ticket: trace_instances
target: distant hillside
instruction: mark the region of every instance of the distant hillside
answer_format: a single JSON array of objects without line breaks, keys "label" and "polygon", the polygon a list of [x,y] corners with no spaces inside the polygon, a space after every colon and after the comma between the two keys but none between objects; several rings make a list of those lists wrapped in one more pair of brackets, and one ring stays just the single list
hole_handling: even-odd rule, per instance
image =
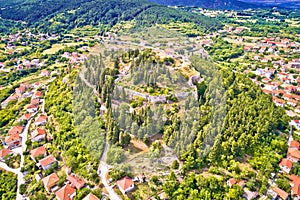
[{"label": "distant hillside", "polygon": [[300,8],[300,0],[150,0],[150,1],[164,5],[169,5],[176,6],[174,5],[187,6],[197,6],[205,8],[220,9],[230,9],[228,10],[235,9],[242,9],[255,8],[253,9],[262,8],[271,8],[275,6],[282,8]]},{"label": "distant hillside", "polygon": [[173,6],[177,5],[184,6],[197,6],[205,8],[220,9],[243,9],[254,8],[258,8],[258,6],[257,5],[244,2],[237,0],[150,0],[150,1],[161,4],[165,5],[169,5]]},{"label": "distant hillside", "polygon": [[203,16],[194,13],[190,13],[170,8],[143,0],[71,0],[14,0],[8,1],[4,0],[0,0],[0,17],[6,19],[26,21],[29,25],[37,27],[45,31],[57,32],[71,29],[87,25],[91,25],[96,26],[100,24],[105,24],[112,26],[122,20],[126,21],[136,19],[138,23],[143,24],[167,23],[171,21],[193,22],[200,26],[205,30],[216,30],[221,26],[219,22]]}]

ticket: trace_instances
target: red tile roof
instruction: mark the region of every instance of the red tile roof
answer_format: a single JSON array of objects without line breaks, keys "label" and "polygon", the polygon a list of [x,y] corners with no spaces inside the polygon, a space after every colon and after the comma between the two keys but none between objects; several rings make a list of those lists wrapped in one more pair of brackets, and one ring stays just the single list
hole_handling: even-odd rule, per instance
[{"label": "red tile roof", "polygon": [[39,101],[41,100],[38,99],[32,99],[30,103],[33,105],[39,105]]},{"label": "red tile roof", "polygon": [[233,185],[237,183],[236,179],[232,178],[231,178],[227,181],[232,185]]},{"label": "red tile roof", "polygon": [[291,190],[292,195],[296,195],[300,196],[300,184],[294,184],[292,188],[292,192]]},{"label": "red tile roof", "polygon": [[283,158],[280,163],[279,165],[281,166],[285,166],[289,168],[291,170],[293,165],[291,161],[285,158]]},{"label": "red tile roof", "polygon": [[287,199],[289,195],[288,193],[284,191],[277,187],[273,187],[273,191],[277,193],[282,199]]},{"label": "red tile roof", "polygon": [[34,138],[40,135],[45,135],[46,134],[46,130],[42,128],[37,128],[36,130],[31,133],[31,138]]},{"label": "red tile roof", "polygon": [[9,131],[9,135],[16,134],[21,134],[23,132],[24,128],[23,126],[16,126],[12,127]]},{"label": "red tile roof", "polygon": [[70,184],[68,184],[66,185],[57,191],[55,194],[57,198],[57,199],[62,200],[68,200],[72,199],[69,197],[74,194],[76,191],[75,189],[70,186]]},{"label": "red tile roof", "polygon": [[20,138],[19,134],[12,134],[12,135],[5,137],[5,143],[9,143],[17,141],[20,141],[21,138]]},{"label": "red tile roof", "polygon": [[30,151],[31,156],[34,158],[38,157],[40,155],[45,155],[47,152],[45,147],[43,146],[36,148]]},{"label": "red tile roof", "polygon": [[59,180],[59,178],[56,173],[53,173],[49,175],[48,176],[43,178],[42,181],[44,185],[46,188],[53,187]]},{"label": "red tile roof", "polygon": [[42,167],[45,167],[55,162],[56,162],[56,160],[54,156],[50,155],[40,160],[39,162]]},{"label": "red tile roof", "polygon": [[295,148],[299,149],[300,145],[299,142],[292,140],[294,141],[291,141],[289,146]]},{"label": "red tile roof", "polygon": [[34,94],[35,97],[41,97],[42,95],[41,91],[36,91]]},{"label": "red tile roof", "polygon": [[37,110],[38,106],[38,105],[29,104],[27,107],[27,109],[31,109],[36,108]]},{"label": "red tile roof", "polygon": [[100,199],[91,193],[90,192],[87,196],[82,199],[83,200],[98,200]]},{"label": "red tile roof", "polygon": [[77,188],[75,189],[79,189],[83,187],[84,187],[85,183],[86,184],[84,180],[82,180],[77,177],[72,175],[68,175],[67,178],[67,180],[71,182],[71,186]]},{"label": "red tile roof", "polygon": [[300,151],[292,148],[288,148],[288,155],[289,155],[298,159],[300,158]]},{"label": "red tile roof", "polygon": [[117,185],[123,189],[124,191],[128,189],[129,188],[131,188],[129,187],[135,183],[127,176],[125,176],[125,177],[117,181]]},{"label": "red tile roof", "polygon": [[37,119],[36,117],[35,123],[40,123],[46,121],[47,121],[48,118],[46,117],[48,116],[43,115],[39,116]]},{"label": "red tile roof", "polygon": [[3,158],[9,154],[13,152],[5,148],[4,148],[0,150],[0,158]]},{"label": "red tile roof", "polygon": [[20,118],[20,120],[24,120],[28,121],[31,117],[31,114],[29,113],[25,114]]}]

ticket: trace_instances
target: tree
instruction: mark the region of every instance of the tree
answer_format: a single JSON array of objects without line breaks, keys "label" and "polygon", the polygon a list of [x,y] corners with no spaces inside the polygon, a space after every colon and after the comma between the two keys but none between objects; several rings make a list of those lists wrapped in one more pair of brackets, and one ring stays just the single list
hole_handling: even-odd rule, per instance
[{"label": "tree", "polygon": [[179,164],[177,160],[174,160],[171,167],[173,169],[178,169],[179,168]]}]

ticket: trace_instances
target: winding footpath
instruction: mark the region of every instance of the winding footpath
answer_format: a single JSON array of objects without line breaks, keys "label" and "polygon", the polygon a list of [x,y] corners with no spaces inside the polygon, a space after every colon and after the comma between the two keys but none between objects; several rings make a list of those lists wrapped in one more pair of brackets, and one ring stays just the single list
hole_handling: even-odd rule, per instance
[{"label": "winding footpath", "polygon": [[[109,198],[112,200],[122,200],[122,199],[114,190],[109,184],[107,178],[106,178],[108,173],[111,168],[105,161],[106,161],[107,153],[109,146],[109,145],[106,141],[105,145],[100,161],[100,163],[98,169],[98,174],[105,188],[109,195]],[[85,78],[83,73],[80,73],[79,76],[80,78],[86,85],[87,86],[93,90],[94,94],[96,97],[98,102],[101,104],[101,101],[99,97],[99,94],[94,86],[88,82]]]}]

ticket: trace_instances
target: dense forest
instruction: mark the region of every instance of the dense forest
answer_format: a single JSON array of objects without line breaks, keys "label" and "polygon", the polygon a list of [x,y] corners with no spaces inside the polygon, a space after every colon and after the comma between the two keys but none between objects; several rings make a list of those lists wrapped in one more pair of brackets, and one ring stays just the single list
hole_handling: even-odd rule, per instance
[{"label": "dense forest", "polygon": [[4,172],[0,170],[0,186],[1,184],[0,193],[0,198],[3,200],[7,200],[14,199],[16,198],[17,184],[17,177],[13,174],[9,172]]},{"label": "dense forest", "polygon": [[0,16],[5,19],[17,20],[21,20],[37,28],[42,31],[60,32],[64,32],[71,29],[88,25],[99,26],[99,24],[105,24],[112,26],[121,21],[127,21],[137,19],[137,24],[144,25],[158,23],[167,23],[171,21],[193,22],[202,27],[204,31],[216,30],[221,26],[217,21],[197,14],[180,11],[145,1],[130,0],[122,1],[93,0],[93,1],[82,0],[70,1],[46,1],[29,0],[24,2],[14,0],[9,2],[0,1],[0,7],[6,8],[0,11]]}]

